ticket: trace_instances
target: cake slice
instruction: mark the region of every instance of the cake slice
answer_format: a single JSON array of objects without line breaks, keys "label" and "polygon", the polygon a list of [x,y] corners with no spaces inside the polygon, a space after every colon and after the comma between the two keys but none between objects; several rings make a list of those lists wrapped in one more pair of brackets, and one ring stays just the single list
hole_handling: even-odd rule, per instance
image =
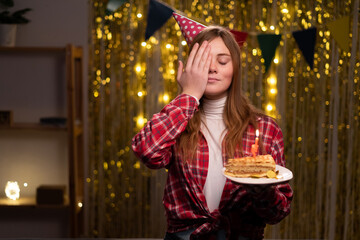
[{"label": "cake slice", "polygon": [[275,173],[276,163],[271,155],[259,155],[255,157],[248,157],[229,159],[228,160],[225,166],[225,174],[229,176],[241,178],[252,177],[256,177],[260,178],[265,177],[276,177],[270,171]]}]

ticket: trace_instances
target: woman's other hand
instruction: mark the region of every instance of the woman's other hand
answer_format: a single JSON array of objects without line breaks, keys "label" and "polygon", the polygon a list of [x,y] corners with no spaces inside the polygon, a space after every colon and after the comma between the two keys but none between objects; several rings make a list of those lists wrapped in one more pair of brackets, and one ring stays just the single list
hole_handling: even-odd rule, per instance
[{"label": "woman's other hand", "polygon": [[184,69],[183,63],[179,60],[179,64],[177,76],[177,80],[183,92],[181,93],[191,95],[200,99],[203,95],[205,91],[208,79],[209,68],[211,63],[210,46],[208,42],[204,41],[200,47],[196,42],[192,50],[189,55],[185,68]]}]

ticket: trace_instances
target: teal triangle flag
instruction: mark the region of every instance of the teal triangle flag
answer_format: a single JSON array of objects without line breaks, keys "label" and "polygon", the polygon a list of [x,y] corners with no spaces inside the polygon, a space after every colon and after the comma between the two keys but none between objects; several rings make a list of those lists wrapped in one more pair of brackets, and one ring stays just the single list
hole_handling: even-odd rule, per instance
[{"label": "teal triangle flag", "polygon": [[160,28],[167,22],[170,17],[172,17],[172,12],[173,14],[174,10],[167,6],[155,0],[150,0],[149,3],[147,19],[147,25],[145,35],[145,40],[147,40]]},{"label": "teal triangle flag", "polygon": [[312,70],[313,68],[315,47],[317,30],[315,27],[304,30],[298,31],[293,32],[292,34],[295,39],[297,44],[303,55],[306,61],[309,65]]},{"label": "teal triangle flag", "polygon": [[107,15],[109,15],[113,13],[119,8],[127,1],[125,0],[109,0],[106,6],[106,11]]},{"label": "teal triangle flag", "polygon": [[279,44],[281,39],[281,35],[273,34],[258,34],[257,37],[260,49],[261,49],[262,56],[263,60],[264,58],[265,72],[267,72],[270,66],[275,54],[277,48]]}]

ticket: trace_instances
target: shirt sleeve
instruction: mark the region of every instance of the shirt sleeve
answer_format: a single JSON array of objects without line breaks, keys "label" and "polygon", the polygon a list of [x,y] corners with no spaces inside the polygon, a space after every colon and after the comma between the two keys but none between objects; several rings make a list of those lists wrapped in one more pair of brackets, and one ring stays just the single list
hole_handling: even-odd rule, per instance
[{"label": "shirt sleeve", "polygon": [[[283,183],[281,184],[274,185],[267,187],[265,187],[263,192],[254,196],[253,206],[256,213],[263,219],[265,223],[271,224],[275,224],[279,222],[284,218],[290,213],[290,206],[293,196],[293,192],[289,183]],[[277,165],[285,166],[286,162],[285,163],[284,150],[283,135],[281,130],[279,126],[271,119],[267,126],[267,130],[268,138],[272,140],[268,150],[273,157]]]},{"label": "shirt sleeve", "polygon": [[145,165],[150,168],[155,169],[166,167],[169,164],[172,157],[172,147],[176,142],[176,140],[185,129],[188,122],[193,116],[198,107],[197,99],[191,96],[185,94],[181,94],[168,104],[158,113],[153,115],[152,119],[148,121],[142,130],[133,137],[132,142],[132,148],[136,156],[140,158]]},{"label": "shirt sleeve", "polygon": [[270,187],[254,198],[253,204],[254,210],[259,217],[263,219],[264,223],[271,224],[275,224],[279,222],[284,218],[290,213],[290,206],[293,196],[293,192],[288,182],[283,184],[279,184]]}]

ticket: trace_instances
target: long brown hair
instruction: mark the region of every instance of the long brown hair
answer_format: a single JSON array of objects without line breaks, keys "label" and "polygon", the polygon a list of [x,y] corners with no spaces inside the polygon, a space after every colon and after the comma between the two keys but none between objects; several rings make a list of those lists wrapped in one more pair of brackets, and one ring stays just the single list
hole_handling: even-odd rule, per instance
[{"label": "long brown hair", "polygon": [[[240,48],[233,36],[227,29],[219,26],[211,26],[206,28],[197,35],[190,46],[189,51],[190,52],[197,41],[200,45],[204,41],[210,41],[220,36],[231,53],[233,68],[233,77],[232,82],[228,90],[228,96],[225,104],[223,116],[224,121],[227,132],[224,139],[226,156],[233,157],[237,146],[240,146],[239,149],[242,153],[242,138],[245,131],[249,124],[256,128],[257,124],[256,117],[262,114],[261,111],[256,109],[249,101],[243,93],[240,75],[241,60],[240,57]],[[200,134],[201,119],[200,115],[202,111],[202,100],[200,99],[199,111],[196,112],[192,119],[189,120],[186,130],[182,134],[178,142],[178,148],[181,154],[184,159],[195,159],[198,141]]]}]

